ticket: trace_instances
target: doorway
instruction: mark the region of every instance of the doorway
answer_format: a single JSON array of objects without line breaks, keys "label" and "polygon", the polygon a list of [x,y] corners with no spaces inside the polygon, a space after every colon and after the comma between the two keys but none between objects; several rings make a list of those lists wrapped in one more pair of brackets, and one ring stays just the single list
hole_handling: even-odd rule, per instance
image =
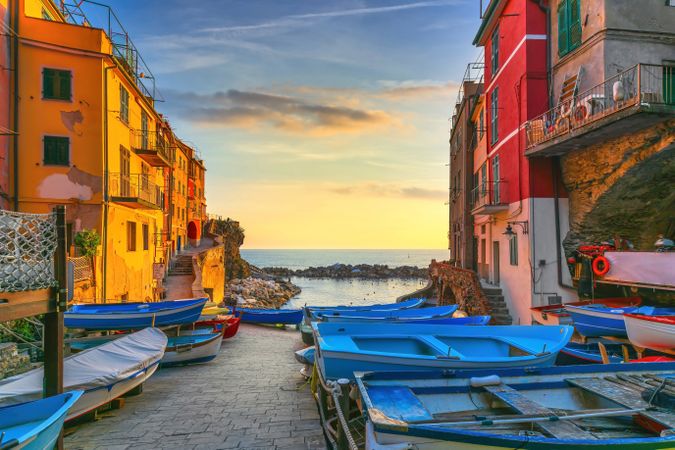
[{"label": "doorway", "polygon": [[493,284],[498,285],[500,282],[500,267],[499,263],[500,259],[499,246],[499,241],[493,241],[493,277],[494,275]]}]

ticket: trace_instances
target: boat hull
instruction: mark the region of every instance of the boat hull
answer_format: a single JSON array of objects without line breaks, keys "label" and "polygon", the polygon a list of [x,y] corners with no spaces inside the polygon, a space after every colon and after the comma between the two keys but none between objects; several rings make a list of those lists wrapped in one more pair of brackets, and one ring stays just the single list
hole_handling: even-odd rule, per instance
[{"label": "boat hull", "polygon": [[64,314],[64,325],[69,328],[74,328],[94,330],[120,330],[139,329],[153,326],[158,327],[191,323],[197,321],[208,298],[201,299],[180,301],[140,304],[135,304],[138,311],[131,311],[129,307],[133,304],[107,305],[77,305]]},{"label": "boat hull", "polygon": [[15,449],[41,450],[54,448],[59,435],[63,427],[64,421],[69,409],[81,398],[82,391],[74,391],[55,396],[21,404],[0,408],[0,431],[3,435],[0,446]]},{"label": "boat hull", "polygon": [[588,337],[599,337],[603,336],[620,337],[626,337],[626,329],[623,317],[624,312],[632,312],[636,310],[636,307],[629,307],[625,308],[594,310],[584,307],[570,307],[566,308],[572,318],[576,330],[582,335]]},{"label": "boat hull", "polygon": [[401,310],[417,308],[423,305],[427,300],[423,298],[414,298],[396,303],[382,304],[364,305],[356,306],[348,305],[326,306],[307,306],[306,309],[313,311],[378,311]]},{"label": "boat hull", "polygon": [[[568,343],[559,353],[556,362],[557,365],[595,364],[603,364],[601,353],[597,344],[586,344]],[[623,358],[620,344],[604,344],[607,350],[610,363],[623,363]]]},{"label": "boat hull", "polygon": [[643,317],[635,315],[625,315],[624,318],[629,340],[636,346],[656,350],[667,350],[675,348],[675,321],[672,323],[662,322],[651,320],[647,317]]},{"label": "boat hull", "polygon": [[184,344],[180,342],[181,337],[168,338],[170,339],[163,357],[160,363],[161,367],[167,367],[181,365],[203,363],[208,362],[216,358],[220,349],[223,337],[222,331],[212,335],[207,339],[197,341],[197,342]]},{"label": "boat hull", "polygon": [[622,307],[639,306],[642,301],[640,297],[626,297],[624,298],[607,298],[595,300],[588,300],[555,305],[551,305],[539,306],[530,308],[532,317],[535,322],[544,325],[568,325],[572,324],[572,319],[568,311],[564,310],[568,306],[585,306],[593,304],[600,304],[618,308]]},{"label": "boat hull", "polygon": [[301,309],[293,310],[295,309],[283,310],[247,309],[239,308],[238,310],[242,322],[262,324],[274,324],[295,325],[300,323],[303,318],[303,312]]}]

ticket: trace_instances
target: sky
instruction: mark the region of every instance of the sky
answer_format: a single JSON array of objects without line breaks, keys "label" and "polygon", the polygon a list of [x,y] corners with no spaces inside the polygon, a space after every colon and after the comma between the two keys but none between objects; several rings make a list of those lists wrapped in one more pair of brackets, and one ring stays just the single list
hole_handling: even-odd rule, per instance
[{"label": "sky", "polygon": [[180,138],[196,146],[207,163],[206,190],[208,212],[239,220],[246,231],[245,248],[447,248],[448,210],[447,202],[449,120],[467,63],[475,60],[480,52],[470,44],[480,21],[477,0],[204,0],[187,2],[175,0],[116,0],[114,8],[152,72],[165,102],[156,104],[159,111],[166,115]]}]

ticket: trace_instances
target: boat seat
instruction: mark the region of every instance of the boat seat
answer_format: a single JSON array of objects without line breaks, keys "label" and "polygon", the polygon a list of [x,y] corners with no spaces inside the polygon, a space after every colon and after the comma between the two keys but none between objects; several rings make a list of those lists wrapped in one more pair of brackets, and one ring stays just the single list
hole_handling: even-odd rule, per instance
[{"label": "boat seat", "polygon": [[[614,402],[622,406],[633,409],[646,408],[650,407],[649,403],[642,398],[642,392],[601,378],[576,378],[564,380],[572,385]],[[658,423],[667,429],[671,430],[675,429],[675,413],[671,413],[664,411],[653,410],[639,412],[638,414],[650,420]]]},{"label": "boat seat", "polygon": [[433,416],[425,407],[408,386],[369,386],[368,393],[373,403],[379,411],[389,418],[408,422],[429,421],[433,420]]},{"label": "boat seat", "polygon": [[[504,384],[500,384],[495,386],[483,386],[483,388],[505,403],[511,408],[520,413],[526,415],[557,416],[557,414],[550,409],[524,396],[516,390]],[[554,437],[560,439],[581,439],[594,440],[598,438],[570,421],[560,420],[559,421],[543,422],[536,422],[536,425]]]},{"label": "boat seat", "polygon": [[434,336],[430,335],[422,335],[418,338],[435,349],[441,354],[435,356],[438,358],[443,359],[463,359],[464,355],[440,340]]}]

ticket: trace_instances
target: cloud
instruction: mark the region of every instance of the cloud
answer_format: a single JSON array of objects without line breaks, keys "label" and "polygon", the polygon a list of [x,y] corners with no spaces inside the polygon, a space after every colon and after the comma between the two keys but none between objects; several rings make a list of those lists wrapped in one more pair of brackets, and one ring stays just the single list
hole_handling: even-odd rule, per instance
[{"label": "cloud", "polygon": [[407,80],[402,82],[383,81],[379,82],[385,87],[380,92],[380,96],[391,100],[414,99],[424,97],[451,97],[456,94],[459,87],[457,83],[453,82],[445,82],[445,83],[428,80]]},{"label": "cloud", "polygon": [[372,109],[362,109],[331,103],[321,103],[300,97],[231,89],[204,95],[191,92],[172,92],[170,95],[174,110],[185,119],[203,125],[248,128],[256,128],[266,126],[290,133],[318,135],[331,135],[344,132],[361,132],[396,124],[396,119],[384,111]]},{"label": "cloud", "polygon": [[256,24],[227,26],[223,27],[210,27],[199,30],[200,32],[209,33],[239,33],[264,31],[276,28],[283,28],[308,25],[308,22],[313,23],[315,19],[325,19],[354,16],[388,13],[413,9],[448,6],[455,5],[461,2],[457,0],[433,0],[429,1],[420,1],[387,6],[375,7],[367,7],[311,13],[297,14],[285,16],[269,21]]},{"label": "cloud", "polygon": [[413,186],[405,186],[394,184],[367,183],[363,184],[342,186],[335,186],[327,188],[328,191],[338,195],[396,197],[423,200],[443,201],[447,199],[447,191],[438,189],[431,189]]}]

